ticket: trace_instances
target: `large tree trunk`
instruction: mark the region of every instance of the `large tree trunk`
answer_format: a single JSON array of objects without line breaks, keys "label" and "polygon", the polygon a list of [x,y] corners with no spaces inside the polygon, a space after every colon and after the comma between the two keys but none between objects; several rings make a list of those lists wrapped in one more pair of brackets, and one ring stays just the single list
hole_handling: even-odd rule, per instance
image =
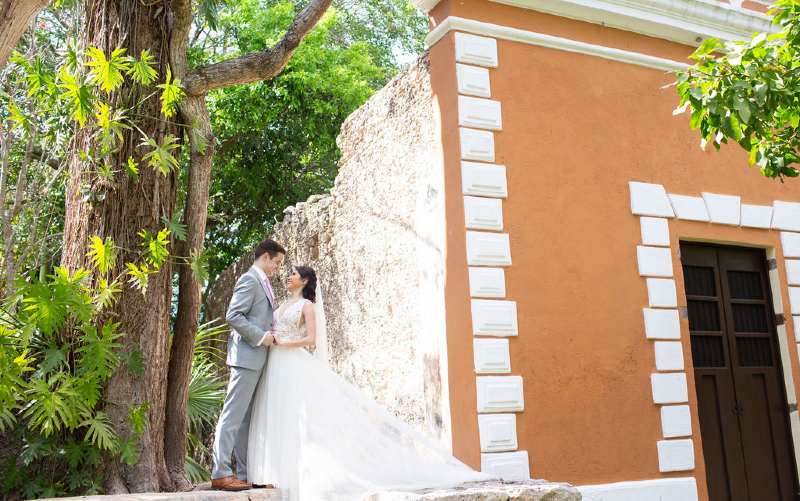
[{"label": "large tree trunk", "polygon": [[[201,304],[201,288],[188,264],[179,264],[179,295],[177,315],[169,365],[166,424],[166,461],[169,474],[178,490],[189,490],[191,485],[185,477],[184,464],[186,449],[188,384]],[[212,161],[215,144],[204,96],[190,96],[181,105],[183,118],[194,130],[190,133],[191,151],[191,160],[184,214],[184,222],[188,230],[183,255],[202,252],[204,242]]]},{"label": "large tree trunk", "polygon": [[[108,383],[104,393],[105,410],[123,440],[132,434],[129,417],[132,406],[148,404],[148,424],[139,441],[141,453],[135,465],[129,466],[118,459],[109,457],[106,462],[106,488],[109,493],[156,491],[172,488],[164,460],[164,422],[172,269],[166,262],[158,274],[151,277],[145,294],[135,289],[126,281],[110,316],[122,325],[124,351],[140,350],[145,371],[138,376],[123,364]],[[171,217],[174,210],[177,180],[174,174],[164,176],[141,161],[144,149],[136,147],[140,140],[134,129],[126,133],[123,146],[110,160],[116,173],[113,182],[104,181],[95,174],[96,167],[80,158],[81,151],[91,154],[92,138],[84,132],[78,133],[70,160],[62,264],[72,269],[87,267],[86,246],[90,236],[111,237],[120,249],[115,274],[123,272],[123,262],[139,261],[140,239],[136,233],[143,229],[154,233],[162,226],[161,217]],[[159,73],[163,79],[169,59],[167,52],[170,27],[166,19],[169,13],[168,5],[161,2],[141,2],[137,0],[88,0],[82,37],[83,46],[95,46],[109,54],[115,47],[125,47],[132,56],[147,48],[159,62]],[[161,119],[157,95],[151,97],[128,115],[135,125],[158,142],[168,133],[179,135],[176,126]],[[129,108],[153,90],[127,83],[112,96],[113,106]],[[140,179],[136,181],[128,177],[124,166],[129,154],[140,164]],[[87,188],[92,196],[86,197]]]},{"label": "large tree trunk", "polygon": [[18,41],[25,31],[33,17],[48,5],[49,0],[0,0],[0,70],[4,67],[11,53],[14,49]]}]

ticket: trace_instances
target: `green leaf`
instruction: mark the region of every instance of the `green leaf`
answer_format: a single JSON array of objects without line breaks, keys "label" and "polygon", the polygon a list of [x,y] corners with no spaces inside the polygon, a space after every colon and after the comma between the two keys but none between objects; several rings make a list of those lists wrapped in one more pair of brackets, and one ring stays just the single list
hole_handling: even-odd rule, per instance
[{"label": "green leaf", "polygon": [[98,411],[94,416],[81,423],[81,427],[88,427],[84,440],[101,450],[108,451],[113,451],[117,450],[118,438],[111,424],[110,419],[104,412]]},{"label": "green leaf", "polygon": [[168,118],[174,116],[177,109],[177,106],[185,94],[181,87],[181,82],[178,78],[172,81],[172,74],[169,64],[166,69],[166,78],[164,83],[156,86],[163,90],[160,99],[162,104],[161,111],[164,116]]},{"label": "green leaf", "polygon": [[141,377],[144,373],[145,370],[143,357],[141,350],[138,345],[133,345],[128,352],[125,353],[124,358],[125,363],[129,372],[136,377]]},{"label": "green leaf", "polygon": [[145,252],[145,260],[149,265],[153,266],[156,272],[166,260],[169,255],[169,251],[168,247],[170,242],[168,238],[170,233],[170,229],[164,228],[158,232],[155,236],[145,230],[139,230],[138,235],[142,240],[142,246]]},{"label": "green leaf", "polygon": [[129,281],[133,287],[139,290],[144,294],[147,290],[149,282],[149,276],[152,272],[147,264],[137,265],[133,263],[125,263],[128,270]]},{"label": "green leaf", "polygon": [[195,279],[201,286],[205,286],[208,280],[209,276],[208,268],[209,264],[209,255],[205,252],[199,252],[195,250],[192,250],[189,259],[189,264]]},{"label": "green leaf", "polygon": [[131,407],[129,415],[129,421],[135,435],[139,436],[143,433],[147,423],[147,412],[149,409],[149,402],[143,402],[142,404]]},{"label": "green leaf", "polygon": [[142,156],[143,160],[147,162],[150,167],[159,170],[164,177],[169,174],[173,169],[176,169],[180,166],[178,160],[173,155],[171,151],[181,147],[178,138],[171,134],[167,134],[162,139],[161,145],[152,138],[145,136],[139,146],[153,148]]},{"label": "green leaf", "polygon": [[95,97],[90,86],[85,84],[82,77],[76,77],[67,71],[67,67],[62,67],[58,74],[58,87],[64,91],[63,98],[68,101],[72,119],[78,122],[82,128],[85,124],[92,111],[92,107]]},{"label": "green leaf", "polygon": [[90,68],[89,77],[89,81],[107,93],[109,93],[118,88],[124,83],[124,73],[129,72],[131,68],[132,58],[125,55],[126,49],[121,47],[113,50],[110,58],[106,58],[105,53],[100,49],[96,47],[89,47],[86,51],[87,60],[84,64]]},{"label": "green leaf", "polygon": [[150,85],[157,77],[157,71],[153,68],[156,62],[148,49],[142,51],[139,59],[133,61],[130,69],[128,73],[134,81],[142,85]]},{"label": "green leaf", "polygon": [[738,113],[740,117],[742,123],[748,123],[750,119],[751,114],[750,105],[747,99],[738,96],[734,98],[734,107]]},{"label": "green leaf", "polygon": [[169,219],[162,215],[162,221],[171,234],[174,235],[175,239],[179,241],[186,241],[187,235],[186,226],[180,222],[180,214],[176,212],[171,219]]},{"label": "green leaf", "polygon": [[137,162],[134,160],[132,156],[129,156],[126,165],[126,169],[129,177],[135,181],[139,181],[139,170]]},{"label": "green leaf", "polygon": [[108,273],[115,265],[116,261],[117,251],[112,239],[108,236],[104,241],[99,236],[95,235],[90,238],[89,250],[87,256],[94,267],[104,274]]}]

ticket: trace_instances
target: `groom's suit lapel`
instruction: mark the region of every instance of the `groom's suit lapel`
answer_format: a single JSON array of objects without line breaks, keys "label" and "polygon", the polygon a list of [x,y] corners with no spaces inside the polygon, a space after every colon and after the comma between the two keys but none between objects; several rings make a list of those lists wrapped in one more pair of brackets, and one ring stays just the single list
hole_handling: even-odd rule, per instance
[{"label": "groom's suit lapel", "polygon": [[250,272],[251,274],[256,280],[260,285],[263,292],[264,292],[267,299],[271,306],[274,310],[274,301],[269,292],[267,288],[257,272],[251,269]]}]

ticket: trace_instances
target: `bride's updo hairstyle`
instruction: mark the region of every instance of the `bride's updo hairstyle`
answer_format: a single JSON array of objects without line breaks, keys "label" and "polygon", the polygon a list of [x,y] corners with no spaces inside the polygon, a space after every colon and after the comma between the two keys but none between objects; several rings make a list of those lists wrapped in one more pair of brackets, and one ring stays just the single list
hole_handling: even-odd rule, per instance
[{"label": "bride's updo hairstyle", "polygon": [[302,279],[308,281],[301,292],[304,298],[312,302],[316,302],[316,297],[317,277],[315,272],[311,267],[303,266],[295,266],[295,269]]}]

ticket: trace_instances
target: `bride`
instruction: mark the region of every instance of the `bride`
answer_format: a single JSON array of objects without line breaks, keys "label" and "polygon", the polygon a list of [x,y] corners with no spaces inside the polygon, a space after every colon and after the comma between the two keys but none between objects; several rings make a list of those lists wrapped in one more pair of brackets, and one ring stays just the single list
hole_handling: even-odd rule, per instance
[{"label": "bride", "polygon": [[[379,491],[448,487],[471,481],[488,480],[489,476],[475,471],[442,450],[430,440],[385,410],[329,368],[327,361],[327,338],[321,294],[314,269],[298,265],[286,282],[290,297],[276,310],[272,333],[277,341],[270,349],[267,367],[258,388],[253,404],[247,461],[247,479],[255,485],[274,484],[292,501],[351,500]],[[314,356],[303,348],[315,345]]]}]

